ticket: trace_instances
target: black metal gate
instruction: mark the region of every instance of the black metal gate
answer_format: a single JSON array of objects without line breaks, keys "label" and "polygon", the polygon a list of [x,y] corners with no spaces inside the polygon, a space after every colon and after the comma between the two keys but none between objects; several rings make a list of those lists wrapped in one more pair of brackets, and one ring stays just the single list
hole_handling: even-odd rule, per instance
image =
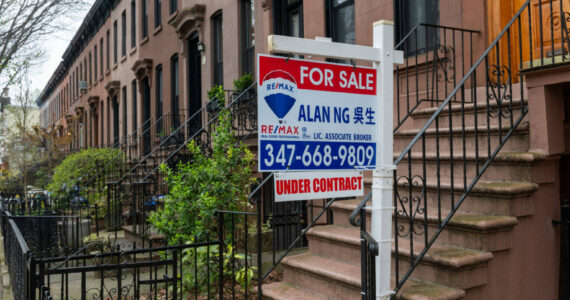
[{"label": "black metal gate", "polygon": [[[264,222],[269,222],[273,231],[274,236],[273,241],[273,250],[283,250],[288,248],[297,238],[307,223],[307,201],[284,202],[280,203],[274,201],[273,178],[263,186],[263,192]],[[306,238],[302,237],[294,247],[305,247],[307,244]]]}]

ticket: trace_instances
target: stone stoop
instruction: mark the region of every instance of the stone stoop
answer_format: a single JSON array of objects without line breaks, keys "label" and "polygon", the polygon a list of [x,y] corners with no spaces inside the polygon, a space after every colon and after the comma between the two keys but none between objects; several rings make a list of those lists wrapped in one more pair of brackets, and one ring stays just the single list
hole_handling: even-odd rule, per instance
[{"label": "stone stoop", "polygon": [[[539,190],[539,185],[533,182],[536,167],[544,163],[545,158],[542,154],[529,152],[529,121],[523,121],[479,180],[461,206],[395,297],[397,299],[420,300],[437,299],[480,299],[479,295],[495,295],[490,291],[499,284],[502,275],[494,274],[497,268],[506,262],[508,256],[517,244],[517,225],[535,214],[535,201],[532,195]],[[438,129],[433,125],[426,131],[424,149],[421,142],[414,145],[410,157],[406,156],[398,166],[397,175],[421,174],[426,166],[425,181],[419,180],[412,185],[407,182],[398,182],[399,196],[421,195],[421,208],[427,208],[427,214],[415,213],[414,225],[426,222],[428,226],[415,228],[412,234],[407,231],[411,221],[401,216],[393,216],[394,223],[400,222],[398,244],[392,243],[392,287],[395,286],[396,274],[401,277],[434,234],[487,159],[488,143],[493,150],[499,143],[499,135],[510,129],[506,118],[500,130],[496,119],[486,117],[485,102],[454,104],[445,108],[440,116]],[[349,217],[361,200],[360,198],[336,201],[332,206],[334,225],[314,226],[307,233],[309,252],[290,256],[283,260],[284,281],[263,285],[264,299],[360,299],[360,229],[349,224]],[[394,135],[394,152],[396,157],[406,147],[438,108],[420,107],[411,116],[411,122]],[[513,96],[512,108],[515,116],[526,103],[521,103],[519,94]],[[371,189],[371,173],[364,172],[365,195]],[[440,174],[443,181],[437,182],[435,174]],[[449,136],[454,136],[451,146]],[[450,156],[450,147],[455,151]],[[369,231],[371,222],[367,221]],[[449,166],[453,160],[453,169]]]}]

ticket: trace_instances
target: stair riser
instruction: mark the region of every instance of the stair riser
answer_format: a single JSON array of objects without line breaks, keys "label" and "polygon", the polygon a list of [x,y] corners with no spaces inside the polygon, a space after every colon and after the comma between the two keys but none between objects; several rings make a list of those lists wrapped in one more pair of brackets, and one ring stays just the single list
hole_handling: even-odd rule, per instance
[{"label": "stair riser", "polygon": [[[308,235],[309,247],[310,252],[328,257],[352,264],[360,264],[360,245],[349,244],[322,238],[316,238],[313,236]],[[359,231],[355,229],[355,236],[359,236]]]},{"label": "stair riser", "polygon": [[[530,215],[534,213],[534,205],[530,198],[525,195],[513,196],[512,197],[500,195],[479,194],[472,192],[463,202],[458,211],[464,213],[472,212],[492,215],[525,216]],[[450,191],[446,189],[441,189],[438,202],[438,194],[436,189],[429,188],[426,192],[427,206],[433,208],[441,206],[442,214],[446,214],[450,211],[452,203]],[[409,196],[409,189],[400,186],[397,191],[400,195]],[[454,196],[455,204],[464,192],[461,190],[456,190]],[[418,190],[413,190],[413,195],[421,192]]]},{"label": "stair riser", "polygon": [[[456,185],[463,186],[465,178],[467,186],[471,183],[485,162],[486,158],[480,159],[478,167],[476,161],[466,161],[464,166],[462,158],[455,158],[453,165],[453,176],[451,176],[451,162],[448,160],[440,160],[439,167],[436,160],[432,160],[426,161],[425,170],[427,177],[435,178],[439,170],[441,180],[449,182],[452,177]],[[493,162],[487,169],[480,178],[481,181],[522,181],[520,182],[530,181],[531,175],[530,163],[511,162],[513,163],[503,162]],[[399,163],[397,171],[397,176],[410,176],[408,160],[404,159]],[[418,160],[412,160],[411,174],[423,176],[424,169],[422,161]],[[464,177],[464,171],[466,176]]]},{"label": "stair riser", "polygon": [[[475,149],[479,149],[479,155],[488,154],[488,136],[486,132],[479,132],[476,140],[473,132],[465,135],[465,144],[461,134],[453,135],[453,146],[454,154],[462,153],[464,144],[466,149],[475,153]],[[435,135],[429,135],[425,136],[426,149],[426,153],[436,153],[436,144],[439,144],[440,155],[449,155],[450,144],[449,139],[449,132],[439,134],[439,140],[438,142]],[[529,136],[521,132],[517,132],[510,137],[501,150],[503,152],[524,152],[529,150]],[[409,144],[413,140],[414,136],[410,136],[394,135],[394,153],[399,155]],[[499,138],[498,133],[494,133],[490,136],[491,144],[491,154],[499,144]],[[412,153],[422,154],[422,139],[420,138],[412,148]],[[476,141],[479,143],[476,146]],[[503,131],[503,138],[505,133]]]},{"label": "stair riser", "polygon": [[[334,224],[336,225],[353,228],[354,229],[359,231],[359,227],[354,226],[350,224],[349,219],[350,215],[352,211],[343,210],[339,209],[333,209],[333,216]],[[367,231],[370,232],[370,228],[371,221],[370,214],[368,211],[367,218]]]},{"label": "stair riser", "polygon": [[[444,267],[440,267],[422,261],[413,272],[412,276],[416,279],[432,282],[437,282],[438,284],[465,289],[471,288],[483,285],[487,283],[487,264],[485,263],[470,267],[461,269],[449,269]],[[399,275],[402,276],[409,269],[409,258],[401,255],[399,262]],[[392,273],[394,273],[396,269],[394,258],[392,258]]]},{"label": "stair riser", "polygon": [[291,267],[284,263],[284,281],[297,286],[308,289],[332,298],[335,299],[355,299],[353,300],[361,299],[360,288],[359,286],[350,286],[324,277]]},{"label": "stair riser", "polygon": [[[512,238],[510,229],[497,230],[486,232],[472,230],[451,226],[447,226],[437,238],[437,244],[442,245],[486,251],[496,251],[510,249],[512,246]],[[437,224],[428,224],[428,231],[427,241],[431,239],[438,228]],[[425,236],[421,230],[421,235],[414,235],[414,242],[425,243]],[[399,243],[408,243],[409,238],[400,238]],[[405,231],[409,226],[406,219],[406,223],[399,223],[399,225],[404,225]]]},{"label": "stair riser", "polygon": [[[505,109],[509,108],[507,103],[507,107],[503,107],[503,114],[509,117],[501,116],[501,120],[497,117],[494,109],[498,108],[492,108],[490,116],[486,108],[478,107],[477,110],[477,126],[487,126],[487,124],[494,125],[498,125],[500,120],[502,125],[510,125],[511,120],[510,116],[513,115],[513,122],[521,116],[521,109],[520,105],[516,106],[514,104],[512,114],[505,113]],[[452,127],[459,127],[463,124],[467,127],[471,127],[475,125],[475,112],[472,108],[463,112],[453,110],[451,118],[452,123]],[[420,128],[424,126],[431,117],[433,115],[424,114],[419,115],[413,115],[413,124],[414,128]],[[445,110],[439,115],[438,120],[441,129],[449,127],[449,111]],[[493,114],[496,117],[492,117]]]}]

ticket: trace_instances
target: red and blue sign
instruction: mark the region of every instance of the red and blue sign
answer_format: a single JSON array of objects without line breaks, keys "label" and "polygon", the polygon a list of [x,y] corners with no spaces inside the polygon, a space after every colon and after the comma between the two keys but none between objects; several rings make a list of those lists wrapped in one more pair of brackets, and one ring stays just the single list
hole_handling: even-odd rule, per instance
[{"label": "red and blue sign", "polygon": [[350,65],[312,61],[273,56],[258,55],[258,97],[259,171],[356,169],[373,167],[376,162],[376,125],[379,121],[376,69],[367,67],[355,67]]}]

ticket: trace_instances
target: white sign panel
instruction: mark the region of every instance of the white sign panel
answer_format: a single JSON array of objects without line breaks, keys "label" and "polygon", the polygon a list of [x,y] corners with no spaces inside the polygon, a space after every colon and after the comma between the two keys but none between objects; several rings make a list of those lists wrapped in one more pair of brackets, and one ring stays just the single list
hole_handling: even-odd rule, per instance
[{"label": "white sign panel", "polygon": [[375,166],[377,151],[377,134],[376,127],[380,117],[378,98],[376,69],[342,64],[320,62],[273,56],[258,55],[258,97],[259,171],[296,170],[352,170],[358,168]]},{"label": "white sign panel", "polygon": [[292,172],[276,173],[274,178],[275,198],[276,203],[277,202],[315,199],[363,196],[363,180],[362,171],[336,171],[332,172],[328,172]]}]

